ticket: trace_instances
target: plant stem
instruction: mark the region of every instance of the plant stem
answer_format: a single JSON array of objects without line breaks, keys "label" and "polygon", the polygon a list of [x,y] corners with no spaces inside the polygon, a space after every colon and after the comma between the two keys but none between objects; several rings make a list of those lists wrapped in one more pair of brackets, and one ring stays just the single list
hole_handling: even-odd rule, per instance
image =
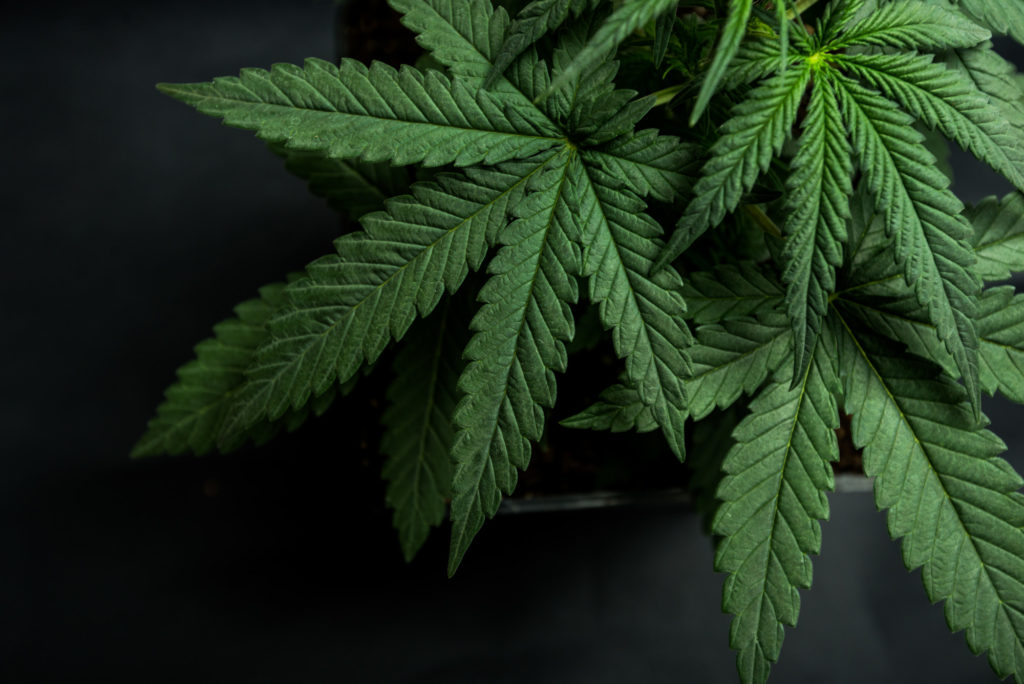
[{"label": "plant stem", "polygon": [[817,0],[796,0],[794,8],[787,13],[788,18],[793,19],[797,17],[815,4],[816,4]]},{"label": "plant stem", "polygon": [[746,211],[758,226],[767,233],[781,239],[782,235],[781,231],[777,226],[758,205],[744,204],[743,206]]},{"label": "plant stem", "polygon": [[667,104],[679,93],[689,87],[685,84],[678,84],[654,92],[649,95],[655,97],[654,107],[655,107]]}]

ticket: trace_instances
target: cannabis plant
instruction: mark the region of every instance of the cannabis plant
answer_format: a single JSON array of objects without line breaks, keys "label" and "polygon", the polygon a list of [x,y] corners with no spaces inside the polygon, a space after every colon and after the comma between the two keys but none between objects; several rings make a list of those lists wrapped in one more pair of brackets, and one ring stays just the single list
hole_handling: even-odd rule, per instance
[{"label": "cannabis plant", "polygon": [[237,308],[180,372],[134,454],[233,449],[294,427],[352,389],[391,345],[398,344],[381,445],[388,498],[405,555],[410,558],[450,510],[450,573],[529,462],[572,350],[606,340],[623,364],[596,404],[563,423],[573,428],[660,431],[679,460],[685,457],[687,423],[706,424],[738,401],[745,408],[723,460],[707,456],[704,439],[689,440],[694,481],[714,488],[715,569],[728,573],[722,605],[735,616],[730,636],[743,682],[764,681],[780,653],[784,625],[796,625],[800,589],[809,587],[840,442],[836,432],[845,416],[848,434],[909,569],[921,568],[927,598],[945,602],[946,620],[1001,675],[1024,681],[1024,500],[1021,477],[998,455],[1005,449],[981,413],[982,392],[1024,402],[1024,300],[1002,281],[1024,269],[1024,197],[1016,192],[966,208],[949,188],[948,138],[1024,190],[1024,120],[1020,82],[989,41],[994,33],[1024,40],[1022,0],[814,0],[759,2],[752,0],[533,0],[514,16],[487,0],[391,0],[426,52],[416,67],[313,59],[196,84],[160,85],[161,91],[233,126],[252,130],[334,204],[358,219],[361,228],[338,237],[333,252]]}]

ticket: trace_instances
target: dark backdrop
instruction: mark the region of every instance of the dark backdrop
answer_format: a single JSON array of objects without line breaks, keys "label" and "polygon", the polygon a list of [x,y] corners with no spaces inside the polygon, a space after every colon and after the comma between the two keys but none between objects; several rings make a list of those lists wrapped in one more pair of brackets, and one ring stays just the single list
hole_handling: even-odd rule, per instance
[{"label": "dark backdrop", "polygon": [[[0,512],[0,678],[6,682],[94,681],[613,682],[734,682],[733,655],[727,647],[728,618],[719,612],[721,576],[711,572],[711,551],[695,516],[679,505],[500,517],[487,525],[454,581],[444,578],[445,534],[436,535],[413,565],[402,564],[372,468],[347,468],[349,462],[374,463],[370,451],[345,454],[330,416],[261,450],[237,457],[130,462],[126,455],[190,347],[259,286],[327,251],[338,221],[248,133],[227,129],[154,91],[156,81],[195,81],[310,55],[331,58],[334,8],[329,2],[245,1],[213,3],[34,4],[8,13],[0,29],[3,149],[0,248],[3,301]],[[961,635],[948,635],[939,606],[928,606],[917,574],[907,574],[869,495],[835,494],[813,590],[804,593],[800,628],[789,632],[774,682],[992,682],[985,660],[969,656]],[[1024,436],[1020,410],[998,401],[986,405],[1019,468]],[[955,157],[961,191],[969,199],[1006,189],[960,154]]]}]

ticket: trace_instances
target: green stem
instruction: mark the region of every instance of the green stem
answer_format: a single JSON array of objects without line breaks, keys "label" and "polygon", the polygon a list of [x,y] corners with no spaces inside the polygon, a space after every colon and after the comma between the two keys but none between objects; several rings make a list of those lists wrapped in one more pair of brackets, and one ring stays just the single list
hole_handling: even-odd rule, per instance
[{"label": "green stem", "polygon": [[655,107],[667,104],[679,93],[689,87],[685,84],[678,84],[654,92],[649,95],[655,97],[654,107]]},{"label": "green stem", "polygon": [[792,19],[795,18],[811,7],[816,4],[817,0],[796,0],[794,9],[787,14],[788,18]]},{"label": "green stem", "polygon": [[759,206],[750,204],[745,204],[742,206],[758,226],[767,233],[781,239],[782,235],[781,231],[778,227]]}]

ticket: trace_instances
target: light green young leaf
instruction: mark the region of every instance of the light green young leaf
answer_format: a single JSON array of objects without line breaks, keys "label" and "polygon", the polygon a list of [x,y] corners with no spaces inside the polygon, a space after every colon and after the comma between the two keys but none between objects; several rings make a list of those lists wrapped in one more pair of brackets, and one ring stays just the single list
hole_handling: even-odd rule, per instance
[{"label": "light green young leaf", "polygon": [[555,398],[555,371],[564,371],[567,362],[564,342],[573,337],[573,318],[568,305],[577,300],[576,276],[580,273],[579,232],[573,198],[581,169],[571,152],[564,152],[531,181],[530,194],[510,207],[518,218],[499,235],[502,246],[487,268],[491,276],[477,298],[483,304],[471,323],[475,334],[463,352],[468,364],[457,385],[465,395],[454,412],[459,431],[451,454],[455,462],[451,516],[453,522],[448,574],[454,573],[483,521],[497,512],[502,492],[511,493],[517,481],[517,469],[525,469],[530,459],[530,440],[540,439],[544,422],[544,409],[552,406]]},{"label": "light green young leaf", "polygon": [[973,253],[966,241],[969,236],[969,226],[960,214],[963,204],[947,189],[948,181],[934,166],[934,159],[920,144],[922,137],[911,125],[910,117],[897,109],[890,101],[854,82],[836,75],[837,92],[867,186],[875,198],[876,210],[886,216],[886,232],[893,237],[894,259],[903,266],[906,280],[914,289],[920,304],[926,308],[963,378],[973,405],[980,413],[980,387],[978,379],[978,342],[973,320],[976,312],[975,298],[981,283],[970,269],[974,261]]},{"label": "light green young leaf", "polygon": [[855,45],[868,45],[922,51],[955,48],[969,48],[991,38],[989,31],[970,21],[960,13],[932,4],[915,0],[901,0],[890,4],[882,5],[862,19],[845,28],[839,38],[829,41],[830,48],[837,49]]},{"label": "light green young leaf", "polygon": [[852,414],[852,434],[855,445],[863,450],[865,474],[874,478],[875,504],[881,509],[888,509],[888,529],[892,538],[902,538],[903,559],[908,569],[922,568],[921,576],[929,601],[943,601],[947,624],[952,631],[966,630],[966,642],[973,653],[987,651],[989,663],[1001,678],[1013,674],[1018,682],[1024,675],[1024,501],[1018,490],[1024,482],[998,454],[1006,448],[993,433],[979,428],[962,387],[941,374],[936,366],[907,354],[902,347],[840,318],[843,331],[840,344],[840,363],[845,370],[845,410]]},{"label": "light green young leaf", "polygon": [[223,429],[225,438],[266,416],[274,418],[291,407],[301,407],[311,394],[319,394],[337,381],[345,381],[365,361],[373,362],[391,339],[400,339],[416,316],[429,314],[445,291],[455,292],[469,271],[478,268],[497,233],[507,222],[507,212],[522,200],[528,183],[547,163],[544,158],[486,169],[468,169],[462,174],[440,176],[436,182],[414,184],[413,194],[388,201],[386,210],[363,217],[364,232],[349,234],[336,241],[337,254],[317,259],[307,269],[308,277],[288,287],[288,306],[270,321],[271,340],[262,345],[248,372],[248,381],[236,398]]},{"label": "light green young leaf", "polygon": [[734,210],[745,192],[749,191],[760,173],[766,171],[774,155],[778,155],[789,136],[802,98],[810,79],[810,67],[805,64],[774,76],[748,93],[747,97],[733,109],[732,117],[720,127],[721,136],[710,149],[711,157],[702,169],[701,176],[694,187],[695,197],[691,200],[655,266],[656,271],[674,259],[708,228],[721,222],[726,213]]},{"label": "light green young leaf", "polygon": [[715,570],[729,573],[723,588],[723,609],[735,615],[730,632],[730,645],[738,651],[737,664],[742,682],[766,682],[771,664],[778,660],[784,635],[783,625],[796,626],[800,602],[798,588],[810,588],[812,577],[810,554],[820,553],[821,539],[819,520],[829,517],[826,493],[835,487],[829,462],[839,458],[835,429],[839,427],[837,405],[832,392],[838,385],[833,345],[819,339],[803,377],[793,384],[791,377],[792,363],[785,363],[778,376],[751,402],[750,413],[733,432],[736,444],[725,458],[723,468],[727,474],[716,493],[722,501],[712,524],[712,531],[722,537],[715,554]]},{"label": "light green young leaf", "polygon": [[462,369],[461,350],[467,336],[468,316],[462,315],[468,306],[449,297],[434,314],[412,328],[394,362],[395,378],[388,391],[389,405],[380,419],[385,430],[379,447],[387,457],[381,474],[388,483],[386,497],[387,505],[394,510],[393,520],[405,560],[409,563],[426,540],[431,528],[442,524],[451,492],[452,471],[449,453],[455,437],[452,418],[458,397],[456,384]]},{"label": "light green young leaf", "polygon": [[742,262],[736,265],[728,264],[720,265],[712,271],[690,273],[685,280],[683,294],[687,307],[687,316],[698,324],[719,322],[726,319],[748,316],[759,312],[770,311],[783,301],[784,292],[778,283],[764,275],[759,267],[751,262]]},{"label": "light green young leaf", "polygon": [[982,279],[989,281],[1009,279],[1014,273],[1024,271],[1024,196],[1015,192],[1006,195],[1000,200],[993,196],[985,198],[975,206],[966,210],[965,215],[974,227],[973,244],[977,260],[973,269]]},{"label": "light green young leaf", "polygon": [[851,179],[853,172],[852,152],[831,81],[820,74],[811,93],[801,132],[799,147],[790,165],[790,174],[786,184],[788,194],[786,205],[788,215],[784,230],[786,241],[781,255],[783,266],[782,280],[787,284],[786,306],[793,330],[794,360],[794,382],[804,378],[828,307],[829,298],[836,286],[835,269],[843,264],[843,244],[847,238],[846,223],[850,215],[849,206],[853,190]]},{"label": "light green young leaf", "polygon": [[564,143],[561,135],[537,108],[505,110],[494,96],[433,71],[422,73],[408,66],[398,71],[378,61],[368,68],[354,60],[343,60],[339,66],[311,57],[303,67],[277,63],[270,70],[244,69],[238,77],[222,77],[208,83],[158,85],[159,89],[209,115],[223,118],[226,124],[255,131],[258,136],[270,142],[285,142],[289,148],[317,152],[329,158],[360,159],[369,162],[389,160],[394,166],[421,163],[426,166],[488,164],[529,156]]},{"label": "light green young leaf", "polygon": [[[712,97],[718,89],[729,67],[741,44],[749,22],[753,4],[752,0],[730,0],[727,19],[723,26],[721,36],[715,48],[713,59],[704,76],[698,96],[689,118],[689,125],[694,126],[704,112]],[[782,52],[779,48],[778,59],[782,60]],[[777,62],[772,68],[777,68]],[[776,45],[775,41],[770,41]]]}]

